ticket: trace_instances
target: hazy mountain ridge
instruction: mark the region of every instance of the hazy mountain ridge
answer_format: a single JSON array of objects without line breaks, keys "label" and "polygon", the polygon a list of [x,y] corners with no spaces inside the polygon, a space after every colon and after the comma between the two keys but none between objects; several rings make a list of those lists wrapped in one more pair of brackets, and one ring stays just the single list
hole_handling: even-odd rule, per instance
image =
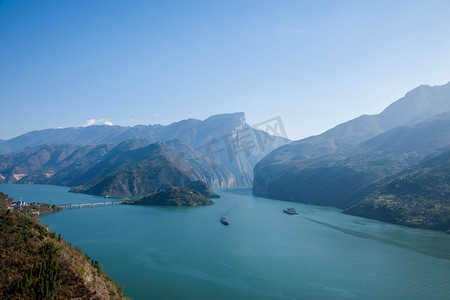
[{"label": "hazy mountain ridge", "polygon": [[11,183],[23,181],[38,183],[50,183],[62,185],[68,185],[68,180],[85,171],[94,163],[99,160],[108,152],[113,148],[113,144],[94,146],[78,146],[67,144],[65,145],[46,145],[29,148],[9,155],[0,156],[0,172],[5,178],[1,181]]},{"label": "hazy mountain ridge", "polygon": [[388,130],[401,125],[413,125],[425,120],[433,116],[450,110],[450,82],[440,86],[434,86],[422,85],[410,91],[402,98],[396,101],[390,105],[378,115],[380,123],[384,125],[383,129]]},{"label": "hazy mountain ridge", "polygon": [[160,142],[151,144],[144,140],[134,140],[115,144],[91,146],[57,145],[58,146],[47,145],[35,147],[0,157],[0,172],[3,177],[0,182],[53,184],[73,187],[78,186],[75,190],[98,195],[123,196],[141,196],[155,191],[162,187],[171,185],[184,186],[193,181],[200,180],[214,187],[231,187],[239,184],[234,175],[227,169],[218,163],[212,166],[206,157],[180,141],[170,141],[165,144]]},{"label": "hazy mountain ridge", "polygon": [[244,113],[231,113],[212,116],[204,120],[189,119],[175,122],[166,126],[162,125],[137,125],[132,127],[115,125],[94,125],[83,127],[73,127],[57,129],[47,129],[32,131],[8,140],[0,140],[0,154],[4,154],[14,152],[19,150],[44,144],[58,145],[59,144],[92,145],[104,144],[112,142],[119,143],[128,140],[146,139],[150,142],[165,141],[178,139],[194,147],[200,146],[205,142],[212,138],[220,138],[231,133],[237,128],[242,128],[246,122]]},{"label": "hazy mountain ridge", "polygon": [[427,119],[422,122],[412,126],[400,126],[381,134],[358,145],[360,151],[376,151],[393,152],[397,153],[402,152],[410,152],[412,148],[419,154],[428,155],[435,150],[447,145],[450,140],[450,112],[444,112],[444,113],[433,116]]},{"label": "hazy mountain ridge", "polygon": [[[343,208],[353,205],[362,199],[364,188],[413,166],[429,155],[450,144],[450,84],[440,87],[422,86],[410,92],[403,98],[392,104],[377,116],[363,116],[337,126],[321,135],[294,142],[289,145],[278,148],[256,165],[254,170],[255,176],[253,190],[256,195],[285,200],[323,205],[329,205]],[[376,132],[380,132],[371,138],[367,138],[355,144],[363,135],[369,136]],[[407,122],[399,126],[385,130],[402,122]],[[396,120],[395,115],[405,112]]]},{"label": "hazy mountain ridge", "polygon": [[269,161],[280,162],[289,160],[308,159],[314,157],[347,150],[352,147],[360,143],[398,126],[407,125],[411,126],[423,121],[435,115],[445,112],[450,111],[450,82],[445,85],[432,87],[423,85],[409,92],[402,98],[393,103],[380,113],[375,115],[363,115],[359,117],[341,124],[319,135],[310,137],[296,141],[281,147],[269,154],[261,163],[266,165]]},{"label": "hazy mountain ridge", "polygon": [[[183,120],[166,126],[160,125],[140,125],[132,127],[97,125],[76,128],[54,129],[49,129],[34,131],[0,143],[0,153],[9,152],[13,150],[21,152],[25,147],[33,147],[45,144],[53,145],[72,144],[78,146],[86,146],[108,144],[116,145],[128,140],[139,141],[140,145],[135,144],[135,148],[158,142],[168,142],[176,139],[190,146],[207,158],[212,166],[221,165],[230,171],[234,175],[233,185],[240,186],[247,186],[252,184],[253,178],[253,168],[258,161],[278,146],[286,144],[288,140],[280,137],[271,135],[251,127],[246,122],[244,113],[232,113],[212,116],[202,121],[194,119]],[[230,186],[217,181],[213,185],[217,187],[225,187]],[[71,184],[64,180],[65,185]],[[205,174],[206,178],[212,175]]]}]

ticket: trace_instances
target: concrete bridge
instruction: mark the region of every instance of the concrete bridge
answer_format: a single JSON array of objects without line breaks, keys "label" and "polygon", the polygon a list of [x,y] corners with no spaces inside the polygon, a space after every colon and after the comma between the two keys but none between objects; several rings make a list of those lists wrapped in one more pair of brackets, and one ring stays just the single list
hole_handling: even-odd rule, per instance
[{"label": "concrete bridge", "polygon": [[115,205],[119,205],[123,203],[123,201],[105,201],[107,202],[88,203],[70,204],[68,204],[54,205],[59,207],[62,209],[66,209],[79,208],[86,207],[105,206],[110,205],[114,206]]}]

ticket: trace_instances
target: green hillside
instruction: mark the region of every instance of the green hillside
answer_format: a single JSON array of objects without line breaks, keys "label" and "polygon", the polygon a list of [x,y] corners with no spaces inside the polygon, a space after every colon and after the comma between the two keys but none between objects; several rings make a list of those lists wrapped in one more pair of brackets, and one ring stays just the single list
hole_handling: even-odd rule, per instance
[{"label": "green hillside", "polygon": [[134,201],[127,201],[128,204],[143,205],[166,206],[193,206],[210,205],[214,204],[214,202],[198,192],[194,190],[183,187],[170,187],[161,190],[155,193],[150,194]]},{"label": "green hillside", "polygon": [[43,227],[38,219],[24,211],[13,209],[7,209],[11,204],[11,199],[6,195],[0,192],[0,262],[0,299],[125,299],[121,289],[116,283],[101,270],[101,266],[95,261],[84,255],[81,249],[73,247],[59,236]]},{"label": "green hillside", "polygon": [[398,175],[383,181],[375,186],[369,194],[364,197],[361,201],[343,211],[345,213],[389,222],[414,227],[450,231],[450,151],[445,151],[444,153],[426,160],[411,170],[405,171]]}]

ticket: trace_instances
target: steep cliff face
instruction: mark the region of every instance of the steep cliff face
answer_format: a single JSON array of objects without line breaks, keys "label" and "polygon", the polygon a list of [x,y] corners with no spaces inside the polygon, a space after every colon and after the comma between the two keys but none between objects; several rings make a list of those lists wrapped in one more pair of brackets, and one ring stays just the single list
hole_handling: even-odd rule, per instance
[{"label": "steep cliff face", "polygon": [[217,161],[212,160],[209,156],[202,154],[186,144],[183,143],[178,140],[170,141],[164,143],[167,148],[167,158],[172,164],[177,166],[184,174],[195,180],[200,180],[215,188],[227,188],[245,185],[245,181],[241,180],[242,176],[234,170],[234,172]]}]

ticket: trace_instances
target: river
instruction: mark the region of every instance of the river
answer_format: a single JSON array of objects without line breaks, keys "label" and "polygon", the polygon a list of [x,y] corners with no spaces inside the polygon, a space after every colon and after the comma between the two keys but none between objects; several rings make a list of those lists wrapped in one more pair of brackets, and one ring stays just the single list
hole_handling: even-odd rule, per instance
[{"label": "river", "polygon": [[[221,196],[213,206],[180,208],[133,206],[116,206],[75,208],[41,216],[41,222],[76,246],[80,246],[90,257],[100,262],[106,272],[125,287],[124,294],[135,299],[397,299],[450,299],[450,235],[440,232],[415,229],[342,214],[338,209],[266,199],[252,196],[250,189],[216,190]],[[0,190],[26,202],[41,202],[57,204],[104,202],[105,198],[86,195],[69,193],[66,187],[38,185],[15,185],[1,184]],[[300,215],[292,216],[282,213],[282,208],[294,207]],[[225,226],[220,223],[220,216],[226,216],[231,225]]]}]

